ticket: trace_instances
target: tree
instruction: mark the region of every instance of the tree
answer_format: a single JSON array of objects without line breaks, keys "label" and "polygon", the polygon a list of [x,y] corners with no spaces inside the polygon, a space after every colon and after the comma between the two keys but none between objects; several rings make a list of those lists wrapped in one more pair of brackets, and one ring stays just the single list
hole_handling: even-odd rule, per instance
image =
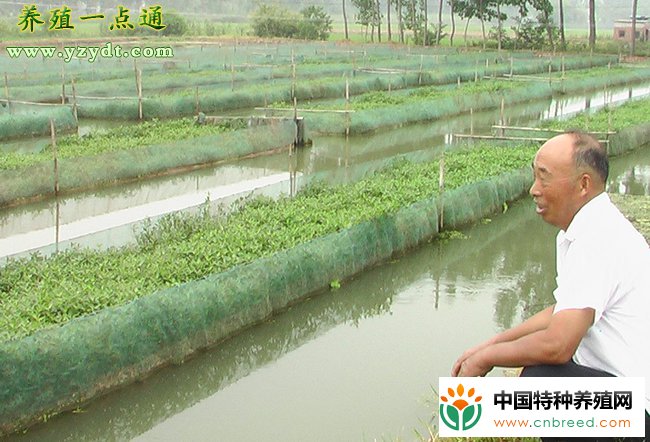
[{"label": "tree", "polygon": [[297,34],[299,38],[313,40],[327,40],[332,29],[332,22],[331,18],[324,10],[322,6],[312,6],[305,7],[301,12],[302,18],[298,26],[299,30]]},{"label": "tree", "polygon": [[382,16],[381,11],[380,0],[376,0],[376,17],[379,17],[376,21],[377,30],[378,42],[381,42],[381,20]]},{"label": "tree", "polygon": [[634,56],[635,55],[636,37],[636,24],[637,12],[638,0],[633,0],[632,13],[632,34],[631,51],[631,55]]},{"label": "tree", "polygon": [[252,13],[252,24],[254,35],[261,37],[270,37],[293,38],[299,33],[298,25],[301,21],[301,17],[285,8],[274,5],[259,4],[257,9]]},{"label": "tree", "polygon": [[387,0],[387,29],[388,41],[392,41],[391,22],[391,10],[392,4],[391,0]]},{"label": "tree", "polygon": [[402,0],[397,0],[396,7],[396,11],[398,18],[398,23],[399,39],[400,43],[404,43],[404,27],[403,23],[402,4]]},{"label": "tree", "polygon": [[346,0],[342,0],[342,10],[344,22],[345,38],[347,40],[349,40],[348,25],[346,11]]},{"label": "tree", "polygon": [[453,41],[456,29],[455,24],[455,1],[453,0],[448,0],[448,2],[450,6],[450,10],[451,22],[452,28],[450,36],[450,46],[453,46]]},{"label": "tree", "polygon": [[296,37],[304,39],[321,40],[327,40],[332,29],[332,21],[330,17],[321,6],[309,6],[300,11],[300,14],[296,14],[284,7],[273,5],[259,4],[257,9],[252,13],[252,22],[253,32],[260,37],[269,37],[292,38]]},{"label": "tree", "polygon": [[565,31],[564,16],[564,9],[563,0],[559,0],[559,29],[562,48],[563,49],[567,48],[566,47]]},{"label": "tree", "polygon": [[355,15],[356,23],[360,24],[366,28],[366,39],[367,35],[368,27],[371,26],[371,41],[374,41],[374,29],[379,23],[381,19],[380,12],[377,7],[377,2],[374,0],[351,0],[352,4],[357,10],[357,14]]},{"label": "tree", "polygon": [[465,30],[465,39],[467,42],[467,29],[469,25],[469,21],[473,18],[478,18],[481,22],[483,41],[483,47],[485,48],[486,44],[485,21],[491,21],[492,19],[499,18],[500,20],[504,20],[508,17],[501,12],[499,6],[504,0],[456,0],[455,4],[458,12],[461,17],[467,19],[467,22]]},{"label": "tree", "polygon": [[596,32],[595,9],[595,0],[589,0],[589,46],[592,50],[595,48],[596,36]]},{"label": "tree", "polygon": [[538,19],[541,25],[543,25],[546,30],[547,35],[549,42],[550,47],[555,50],[554,34],[555,26],[554,26],[552,17],[553,11],[553,7],[549,0],[532,0],[532,4],[533,8],[539,12]]},{"label": "tree", "polygon": [[413,31],[414,44],[427,44],[435,39],[435,34],[427,29],[427,15],[426,10],[427,4],[427,0],[398,0],[403,7],[400,21],[404,24],[404,28]]},{"label": "tree", "polygon": [[188,30],[188,24],[184,17],[178,13],[174,11],[166,11],[164,17],[164,23],[166,26],[161,32],[162,35],[170,36],[172,35],[181,36],[186,34]]},{"label": "tree", "polygon": [[438,22],[436,36],[436,45],[440,44],[442,28],[442,18],[443,0],[439,0],[438,17]]},{"label": "tree", "polygon": [[423,27],[424,31],[423,36],[423,46],[427,46],[429,41],[428,36],[428,9],[427,0],[423,0],[423,7],[422,7],[424,14],[424,23]]}]

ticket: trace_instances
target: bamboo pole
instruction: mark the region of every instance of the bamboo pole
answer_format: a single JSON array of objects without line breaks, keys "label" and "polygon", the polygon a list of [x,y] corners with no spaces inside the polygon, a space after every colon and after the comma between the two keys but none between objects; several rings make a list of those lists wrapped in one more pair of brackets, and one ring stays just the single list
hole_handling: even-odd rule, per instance
[{"label": "bamboo pole", "polygon": [[512,54],[511,53],[510,62],[510,72],[511,80],[513,75],[514,69],[514,58]]},{"label": "bamboo pole", "polygon": [[[337,110],[331,109],[333,110],[319,109],[306,109],[298,108],[297,111],[307,113],[339,113],[343,114],[346,113],[355,113],[354,110],[345,111],[347,110]],[[260,107],[255,107],[254,110],[265,111],[294,111],[294,109],[290,108],[276,108],[268,107],[270,108]]]},{"label": "bamboo pole", "polygon": [[474,81],[475,83],[478,82],[478,60],[476,60],[475,67],[475,72]]},{"label": "bamboo pole", "polygon": [[296,71],[295,58],[294,51],[292,48],[291,56],[292,76],[292,89],[291,94],[292,98],[295,98],[296,92]]},{"label": "bamboo pole", "polygon": [[11,100],[9,101],[5,99],[0,99],[0,102],[9,102],[12,104],[25,104],[37,106],[52,106],[59,107],[62,105],[59,103],[43,103],[26,101],[16,100]]},{"label": "bamboo pole", "polygon": [[78,108],[77,101],[76,88],[74,76],[73,76],[71,80],[71,84],[73,97],[73,113],[75,120],[78,125]]},{"label": "bamboo pole", "polygon": [[[549,140],[546,138],[524,137],[495,136],[489,135],[480,135],[458,134],[453,134],[453,136],[462,139],[474,139],[495,140],[518,141],[526,141],[545,142]],[[609,141],[605,139],[599,139],[598,141],[605,144]]]},{"label": "bamboo pole", "polygon": [[[524,131],[538,132],[553,133],[557,133],[561,134],[566,132],[564,130],[550,129],[545,129],[533,127],[526,127],[498,125],[493,125],[492,128],[499,129],[515,130]],[[609,135],[617,133],[615,132],[610,131],[606,132],[591,132],[592,135]]]},{"label": "bamboo pole", "polygon": [[200,109],[199,92],[199,88],[200,87],[196,86],[195,91],[195,111],[197,115],[200,113]]},{"label": "bamboo pole", "polygon": [[422,81],[423,62],[424,57],[422,54],[420,57],[420,61],[418,79],[418,85],[421,85]]}]

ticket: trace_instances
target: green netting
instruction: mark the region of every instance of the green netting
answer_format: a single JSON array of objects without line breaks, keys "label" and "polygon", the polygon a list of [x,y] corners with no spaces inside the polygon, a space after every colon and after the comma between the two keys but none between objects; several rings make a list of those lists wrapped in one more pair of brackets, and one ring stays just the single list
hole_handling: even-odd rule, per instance
[{"label": "green netting", "polygon": [[[202,137],[85,157],[59,159],[59,189],[63,192],[99,186],[111,183],[164,172],[173,169],[204,164],[246,156],[288,146],[295,139],[296,125],[292,120],[277,120],[268,125],[252,127],[242,130],[227,132],[221,134]],[[20,199],[50,195],[54,193],[54,164],[48,162],[16,170],[0,171],[0,207]]]},{"label": "green netting", "polygon": [[[291,80],[278,80],[269,85],[264,83],[241,87],[236,87],[234,91],[228,86],[200,92],[199,108],[205,112],[220,112],[236,109],[263,106],[269,103],[290,101],[292,86]],[[460,67],[453,66],[436,67],[434,71],[427,71],[388,75],[376,74],[359,74],[348,81],[350,93],[356,95],[372,91],[404,88],[428,85],[440,85],[454,83],[459,79],[463,81],[473,80],[477,72],[475,66]],[[192,94],[187,94],[145,99],[143,106],[144,118],[167,118],[182,115],[191,115],[196,112],[196,97]],[[314,80],[299,80],[294,90],[299,102],[320,99],[345,97],[346,80],[340,76]],[[80,103],[79,112],[80,117],[97,118],[115,118],[136,119],[138,114],[138,104],[136,100],[116,100],[108,103],[95,101]],[[525,64],[516,65],[513,70],[514,74],[546,73],[550,62],[554,70],[559,70],[561,61],[530,60]],[[592,59],[585,57],[565,61],[566,69],[577,69],[610,63],[611,59],[604,57]],[[478,72],[480,76],[488,74],[502,75],[510,72],[510,65],[502,63],[491,68],[480,67]]]},{"label": "green netting", "polygon": [[499,180],[485,180],[463,186],[445,193],[442,197],[443,205],[443,225],[445,229],[457,228],[483,218],[490,213],[500,210],[504,202],[510,201],[519,197],[532,186],[532,175],[528,169],[521,169],[503,175]]},{"label": "green netting", "polygon": [[[339,98],[345,95],[345,76],[350,77],[350,94],[355,95],[371,91],[430,85],[439,85],[472,80],[477,76],[500,76],[512,72],[516,74],[547,73],[550,66],[553,71],[578,69],[605,65],[613,61],[613,57],[570,57],[564,60],[539,58],[525,59],[513,58],[512,67],[509,60],[493,53],[475,53],[424,57],[410,56],[377,60],[368,73],[350,64],[298,64],[297,69],[296,95],[299,101],[329,98]],[[264,65],[248,69],[241,67],[232,75],[229,65],[213,71],[165,72],[150,72],[143,74],[144,118],[167,118],[196,113],[196,87],[200,87],[200,109],[205,112],[216,112],[258,106],[279,101],[290,101],[292,87],[291,70],[288,66],[274,67]],[[113,118],[136,119],[138,115],[138,105],[132,72],[126,71],[124,78],[79,80],[76,85],[80,116],[92,118]],[[31,101],[60,100],[61,88],[60,80],[50,84],[13,87],[10,92],[13,98]],[[108,100],[91,100],[81,97],[132,97]],[[67,86],[67,95],[70,100],[71,87]],[[377,69],[384,69],[384,74],[378,74]]]},{"label": "green netting", "polygon": [[[413,123],[432,120],[473,110],[479,110],[499,107],[502,99],[508,105],[544,98],[549,98],[558,93],[575,93],[593,90],[601,90],[606,87],[646,81],[650,73],[649,69],[636,69],[623,72],[614,77],[608,74],[586,78],[567,79],[563,82],[550,85],[545,82],[539,82],[501,92],[488,92],[469,94],[462,94],[436,99],[426,100],[386,107],[358,111],[351,113],[349,119],[350,133],[357,134],[370,132],[381,128],[396,127]],[[347,122],[345,114],[318,114],[309,116],[309,129],[315,133],[338,134],[345,133]]]},{"label": "green netting", "polygon": [[28,112],[23,111],[21,112],[11,113],[5,108],[0,108],[0,141],[14,138],[46,135],[50,134],[50,119],[54,120],[56,133],[65,133],[76,130],[77,124],[72,111],[69,107],[60,106],[55,108],[41,109]]},{"label": "green netting", "polygon": [[640,146],[647,145],[650,139],[650,123],[640,125],[623,129],[615,134],[609,136],[608,154],[611,156],[615,156],[632,150]]},{"label": "green netting", "polygon": [[[162,364],[181,360],[193,351],[212,344],[240,329],[261,320],[314,291],[326,287],[333,279],[343,279],[431,238],[437,233],[438,205],[435,197],[385,216],[309,242],[279,253],[201,280],[164,290],[120,307],[106,309],[96,314],[74,320],[61,327],[42,330],[24,339],[0,344],[0,377],[4,388],[0,392],[0,428],[6,432],[24,425],[45,413],[65,409],[108,389],[139,378]],[[468,205],[467,195],[477,194],[471,201],[475,220],[503,202],[496,200],[497,188],[502,189],[507,199],[513,199],[526,190],[516,174],[496,178],[479,184],[476,190],[462,188],[445,196],[445,206],[448,211],[459,210]],[[490,201],[484,205],[480,197],[490,193]],[[468,222],[466,216],[456,222]]]}]

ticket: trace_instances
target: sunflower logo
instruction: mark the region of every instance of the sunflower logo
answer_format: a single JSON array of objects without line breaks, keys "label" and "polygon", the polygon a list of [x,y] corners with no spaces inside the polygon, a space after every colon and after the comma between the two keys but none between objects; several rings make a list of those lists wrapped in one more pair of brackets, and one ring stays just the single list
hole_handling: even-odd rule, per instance
[{"label": "sunflower logo", "polygon": [[462,384],[459,384],[456,389],[448,388],[447,392],[449,396],[440,395],[440,417],[447,427],[458,431],[468,430],[475,426],[481,416],[482,408],[480,402],[483,396],[478,396],[474,397],[475,389],[471,387],[467,392],[467,399],[463,398],[465,390]]}]

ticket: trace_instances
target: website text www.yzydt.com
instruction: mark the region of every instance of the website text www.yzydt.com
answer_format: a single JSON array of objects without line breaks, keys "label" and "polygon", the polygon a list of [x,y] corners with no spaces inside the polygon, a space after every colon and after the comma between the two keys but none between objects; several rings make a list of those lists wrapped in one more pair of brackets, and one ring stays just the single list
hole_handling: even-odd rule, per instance
[{"label": "website text www.yzydt.com", "polygon": [[581,428],[585,427],[590,428],[630,428],[632,422],[627,419],[606,419],[596,420],[595,418],[587,419],[558,419],[553,418],[549,419],[522,420],[516,419],[493,419],[494,427],[501,428]]},{"label": "website text www.yzydt.com", "polygon": [[57,57],[68,63],[74,59],[86,60],[92,64],[98,57],[105,58],[174,58],[174,53],[173,48],[168,46],[156,47],[137,47],[124,48],[118,44],[114,45],[110,42],[100,46],[65,46],[58,48],[55,46],[7,46],[6,51],[10,58],[35,58],[39,56],[46,58],[53,58]]}]

